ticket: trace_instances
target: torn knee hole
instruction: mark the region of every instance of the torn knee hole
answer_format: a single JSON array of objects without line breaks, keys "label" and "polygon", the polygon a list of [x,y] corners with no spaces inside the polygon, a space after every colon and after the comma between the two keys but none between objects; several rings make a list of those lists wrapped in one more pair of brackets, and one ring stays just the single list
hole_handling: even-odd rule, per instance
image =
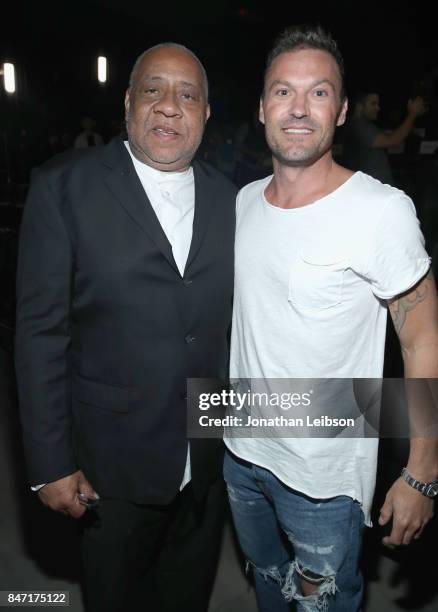
[{"label": "torn knee hole", "polygon": [[307,596],[317,593],[320,586],[325,582],[327,578],[323,576],[314,573],[309,570],[304,570],[300,575],[300,586],[302,595]]},{"label": "torn knee hole", "polygon": [[306,568],[301,567],[297,561],[293,561],[291,565],[282,588],[282,593],[287,601],[295,600],[300,602],[304,605],[308,603],[314,606],[316,610],[323,612],[328,611],[328,598],[336,593],[337,589],[334,574],[324,575],[317,574]]},{"label": "torn knee hole", "polygon": [[312,570],[305,569],[301,571],[297,569],[298,573],[299,573],[302,580],[309,583],[313,585],[318,585],[324,582],[327,578],[327,577],[319,575],[311,571]]}]

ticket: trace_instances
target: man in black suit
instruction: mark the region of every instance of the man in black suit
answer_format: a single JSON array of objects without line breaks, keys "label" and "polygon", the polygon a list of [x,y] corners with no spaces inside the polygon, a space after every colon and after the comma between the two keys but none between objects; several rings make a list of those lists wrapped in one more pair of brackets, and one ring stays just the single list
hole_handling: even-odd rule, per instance
[{"label": "man in black suit", "polygon": [[[227,377],[228,341],[233,284],[234,186],[204,162],[192,162],[209,115],[207,77],[195,54],[180,45],[169,43],[148,49],[135,63],[125,101],[128,142],[118,137],[106,146],[73,152],[57,157],[35,171],[23,218],[19,257],[16,365],[25,448],[30,481],[45,505],[84,522],[83,551],[87,607],[91,611],[141,610],[206,612],[218,557],[223,506],[220,470],[222,448],[217,440],[186,440],[186,379],[193,377]],[[91,508],[98,495],[98,507]]]}]

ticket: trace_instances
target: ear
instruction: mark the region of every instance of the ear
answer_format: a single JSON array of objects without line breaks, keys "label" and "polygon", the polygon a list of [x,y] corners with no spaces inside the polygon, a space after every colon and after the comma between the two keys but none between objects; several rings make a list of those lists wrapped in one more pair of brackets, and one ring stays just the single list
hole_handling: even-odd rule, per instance
[{"label": "ear", "polygon": [[263,105],[263,97],[260,98],[259,113],[259,119],[262,124],[265,124],[264,112]]},{"label": "ear", "polygon": [[129,113],[130,105],[130,89],[128,88],[125,94],[124,107],[125,105],[125,121],[127,118]]},{"label": "ear", "polygon": [[348,109],[348,100],[346,97],[343,102],[337,118],[336,126],[338,127],[344,124],[345,122]]},{"label": "ear", "polygon": [[206,105],[206,110],[205,123],[207,122],[210,117],[211,113],[211,109],[209,104]]}]

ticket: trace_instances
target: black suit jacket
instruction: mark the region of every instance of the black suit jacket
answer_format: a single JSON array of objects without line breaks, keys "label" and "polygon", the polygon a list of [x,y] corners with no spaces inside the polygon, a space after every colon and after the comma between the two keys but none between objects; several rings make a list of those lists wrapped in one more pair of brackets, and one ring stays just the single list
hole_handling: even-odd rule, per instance
[{"label": "black suit jacket", "polygon": [[[17,281],[16,369],[26,456],[31,484],[56,480],[81,468],[100,495],[147,503],[168,503],[179,490],[186,459],[186,379],[190,377],[227,377],[229,326],[232,306],[235,187],[223,176],[204,162],[194,162],[195,208],[192,242],[183,278],[177,269],[169,243],[143,189],[121,137],[104,147],[71,152],[48,162],[34,172],[22,223]],[[221,443],[216,440],[193,440],[191,444],[192,477],[196,496],[201,496],[210,482],[218,476]]]}]

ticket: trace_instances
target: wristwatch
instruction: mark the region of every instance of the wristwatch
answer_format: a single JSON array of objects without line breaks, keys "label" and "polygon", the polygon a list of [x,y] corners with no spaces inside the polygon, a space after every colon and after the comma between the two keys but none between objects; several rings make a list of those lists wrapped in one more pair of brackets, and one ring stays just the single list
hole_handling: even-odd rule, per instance
[{"label": "wristwatch", "polygon": [[418,491],[423,495],[430,498],[434,498],[438,496],[438,479],[432,481],[428,483],[424,483],[417,480],[410,475],[406,467],[402,468],[401,476],[407,483],[409,485]]}]

